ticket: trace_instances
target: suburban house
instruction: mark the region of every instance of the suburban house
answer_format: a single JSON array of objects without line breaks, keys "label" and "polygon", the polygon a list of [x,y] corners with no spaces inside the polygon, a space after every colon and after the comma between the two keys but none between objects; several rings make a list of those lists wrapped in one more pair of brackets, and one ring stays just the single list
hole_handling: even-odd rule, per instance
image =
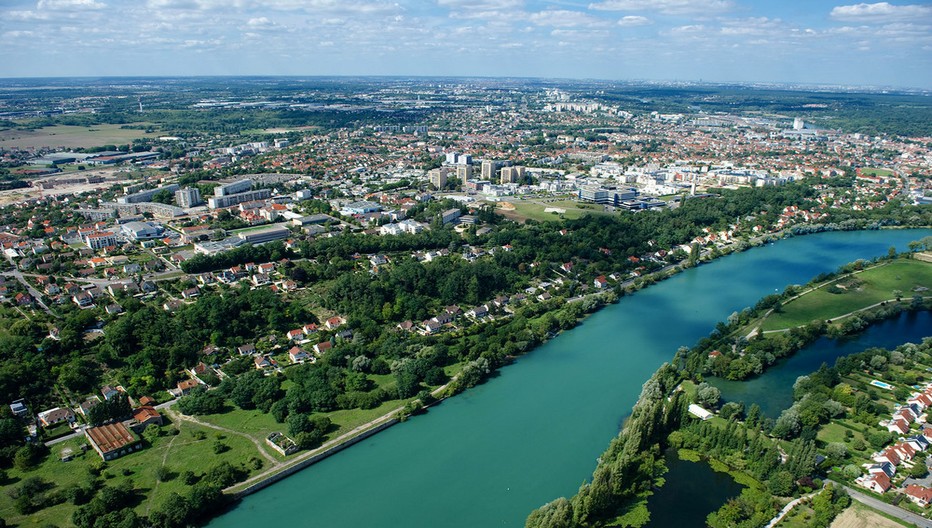
[{"label": "suburban house", "polygon": [[311,357],[306,351],[299,347],[295,346],[290,349],[288,353],[289,354],[289,358],[292,363],[302,363],[306,360]]},{"label": "suburban house", "polygon": [[101,388],[101,393],[104,397],[105,400],[111,400],[114,396],[118,395],[120,391],[118,389],[108,385]]},{"label": "suburban house", "polygon": [[75,418],[75,414],[71,409],[58,407],[38,413],[37,415],[40,423],[43,427],[48,427],[63,422],[74,422]]},{"label": "suburban house", "polygon": [[78,412],[82,414],[83,416],[87,416],[87,412],[92,408],[101,402],[100,398],[94,394],[93,396],[89,398],[80,404],[78,408]]},{"label": "suburban house", "polygon": [[256,353],[256,350],[254,344],[247,344],[241,346],[237,348],[239,355],[252,355]]},{"label": "suburban house", "polygon": [[278,366],[276,361],[269,356],[265,355],[261,355],[254,358],[255,367],[258,369],[273,368]]},{"label": "suburban house", "polygon": [[177,388],[182,395],[186,395],[190,393],[196,387],[200,386],[200,383],[195,379],[187,379],[177,383]]},{"label": "suburban house", "polygon": [[331,330],[337,328],[345,323],[345,321],[342,317],[336,316],[330,318],[326,320],[325,324],[326,328]]},{"label": "suburban house", "polygon": [[120,422],[85,429],[85,435],[94,450],[106,461],[112,460],[141,449],[142,443],[139,437]]},{"label": "suburban house", "polygon": [[163,419],[161,414],[152,406],[143,406],[133,411],[133,423],[132,427],[134,431],[141,433],[145,428],[152,424],[160,426],[163,425]]},{"label": "suburban house", "polygon": [[905,495],[912,501],[919,506],[924,508],[929,505],[930,501],[932,501],[932,489],[913,484],[907,486],[904,490]]},{"label": "suburban house", "polygon": [[882,494],[891,488],[891,482],[889,477],[883,473],[871,473],[871,474],[860,479],[860,484],[864,487],[876,493]]},{"label": "suburban house", "polygon": [[321,356],[332,348],[332,344],[328,341],[324,341],[314,345],[313,348],[315,352],[318,356]]}]

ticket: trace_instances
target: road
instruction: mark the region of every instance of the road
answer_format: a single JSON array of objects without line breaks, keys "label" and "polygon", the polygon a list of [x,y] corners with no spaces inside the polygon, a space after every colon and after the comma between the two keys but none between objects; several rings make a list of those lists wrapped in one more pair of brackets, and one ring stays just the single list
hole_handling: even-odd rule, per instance
[{"label": "road", "polygon": [[856,500],[870,507],[922,528],[932,528],[932,520],[925,518],[864,494],[854,489],[847,486],[841,486],[848,492],[852,499]]},{"label": "road", "polygon": [[16,278],[27,290],[36,302],[40,306],[48,313],[53,316],[55,315],[42,300],[42,294],[28,283],[25,279],[22,272],[18,270],[6,272],[2,275]]},{"label": "road", "polygon": [[[45,445],[50,447],[54,445],[83,435],[83,433],[85,426],[82,426],[75,429],[73,433],[45,442]],[[166,402],[159,404],[154,407],[157,409],[165,409],[177,401],[173,399]]]}]

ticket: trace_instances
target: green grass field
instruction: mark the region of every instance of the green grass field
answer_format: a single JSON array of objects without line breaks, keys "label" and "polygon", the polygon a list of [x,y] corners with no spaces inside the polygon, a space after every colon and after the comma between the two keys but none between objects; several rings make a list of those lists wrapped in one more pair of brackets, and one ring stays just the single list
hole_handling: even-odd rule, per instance
[{"label": "green grass field", "polygon": [[813,291],[785,304],[780,313],[774,312],[761,324],[764,331],[790,328],[807,324],[814,320],[828,320],[893,298],[898,290],[904,299],[912,297],[914,288],[919,287],[932,288],[932,264],[912,259],[899,259],[886,265],[882,265],[853,275],[853,279],[843,278],[831,283],[846,286],[840,293],[830,293],[830,284],[824,285]]},{"label": "green grass field", "polygon": [[44,147],[53,148],[61,147],[70,148],[86,148],[111,144],[115,145],[126,144],[135,139],[146,137],[157,137],[157,133],[147,133],[143,130],[133,129],[123,129],[119,124],[102,124],[89,127],[60,125],[34,130],[6,130],[0,131],[0,148],[40,148]]},{"label": "green grass field", "polygon": [[893,175],[894,173],[891,169],[877,168],[864,168],[860,170],[862,174],[868,176],[872,176],[887,177]]},{"label": "green grass field", "polygon": [[[186,495],[189,487],[177,477],[182,471],[189,470],[198,475],[225,461],[237,466],[253,457],[259,457],[254,444],[243,438],[227,434],[221,441],[231,449],[217,455],[212,448],[219,432],[188,422],[179,422],[179,435],[164,435],[143,450],[106,463],[99,478],[106,486],[119,486],[130,482],[140,496],[145,495],[135,509],[141,516],[161,505],[172,492]],[[61,492],[74,485],[86,485],[93,478],[89,470],[102,464],[100,457],[92,450],[82,453],[79,447],[87,442],[83,437],[52,446],[51,452],[44,462],[34,469],[24,472],[14,469],[9,469],[0,494],[0,517],[12,525],[37,528],[52,525],[62,528],[73,526],[70,518],[76,507],[69,500],[28,515],[20,515],[13,509],[13,500],[8,493],[25,478],[37,476],[55,484],[50,493]],[[164,482],[157,482],[156,471],[164,465],[170,470],[173,477]],[[76,456],[69,463],[58,460],[64,446],[72,448]],[[196,437],[195,433],[203,434],[203,438]],[[172,426],[162,427],[167,432]]]},{"label": "green grass field", "polygon": [[[515,200],[508,202],[513,204],[516,209],[512,210],[498,208],[496,212],[512,219],[521,220],[532,219],[538,221],[547,221],[564,219],[577,219],[586,214],[606,214],[600,205],[592,204],[587,204],[569,200],[565,200],[541,203]],[[565,213],[544,212],[548,208],[565,209]]]}]

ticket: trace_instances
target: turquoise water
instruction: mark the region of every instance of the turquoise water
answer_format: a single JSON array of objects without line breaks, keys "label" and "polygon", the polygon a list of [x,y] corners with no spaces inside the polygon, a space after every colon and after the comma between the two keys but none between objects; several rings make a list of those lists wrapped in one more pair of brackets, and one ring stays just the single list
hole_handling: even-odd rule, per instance
[{"label": "turquoise water", "polygon": [[764,415],[775,418],[793,403],[793,385],[798,377],[816,371],[823,362],[830,366],[835,364],[835,359],[873,347],[892,349],[907,342],[921,342],[923,337],[932,336],[932,312],[925,311],[916,313],[905,312],[896,317],[873,325],[860,334],[836,340],[820,338],[790,358],[769,369],[759,377],[741,382],[713,378],[708,381],[722,390],[722,398],[727,401],[743,401],[747,405],[758,403]]},{"label": "turquoise water", "polygon": [[507,367],[495,379],[447,401],[423,415],[381,433],[243,500],[237,507],[210,523],[211,528],[260,526],[271,521],[293,527],[457,527],[522,526],[529,511],[557,497],[572,495],[593,470],[598,458],[637,399],[643,382],[682,345],[692,345],[730,314],[791,283],[805,283],[816,275],[857,259],[885,254],[892,244],[903,250],[909,242],[932,234],[932,230],[895,230],[820,234],[791,239],[724,258],[687,271],[607,307],[570,332],[566,332]]}]

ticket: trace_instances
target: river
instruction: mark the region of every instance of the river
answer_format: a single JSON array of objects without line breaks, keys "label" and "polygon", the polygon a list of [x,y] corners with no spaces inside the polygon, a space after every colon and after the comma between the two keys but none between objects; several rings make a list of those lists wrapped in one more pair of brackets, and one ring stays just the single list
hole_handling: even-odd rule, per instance
[{"label": "river", "polygon": [[727,316],[792,283],[803,284],[819,273],[831,271],[850,261],[885,254],[892,244],[904,251],[908,242],[932,235],[932,229],[826,233],[794,238],[734,255],[694,268],[628,297],[590,317],[580,327],[560,335],[502,370],[499,376],[445,402],[425,414],[379,434],[251,496],[209,525],[213,528],[260,526],[267,522],[296,527],[459,527],[522,526],[529,511],[557,497],[573,495],[582,481],[588,478],[601,454],[638,397],[642,383],[682,345],[691,346]]},{"label": "river", "polygon": [[727,401],[742,401],[749,405],[756,403],[760,406],[763,414],[776,419],[781,412],[793,404],[793,385],[798,377],[816,371],[823,362],[830,366],[834,365],[836,359],[874,347],[891,349],[908,342],[920,342],[923,337],[932,336],[932,312],[924,311],[919,313],[905,312],[896,317],[875,323],[859,334],[838,339],[820,338],[788,359],[770,368],[760,376],[744,381],[732,381],[710,377],[709,382],[721,390],[723,399]]}]

